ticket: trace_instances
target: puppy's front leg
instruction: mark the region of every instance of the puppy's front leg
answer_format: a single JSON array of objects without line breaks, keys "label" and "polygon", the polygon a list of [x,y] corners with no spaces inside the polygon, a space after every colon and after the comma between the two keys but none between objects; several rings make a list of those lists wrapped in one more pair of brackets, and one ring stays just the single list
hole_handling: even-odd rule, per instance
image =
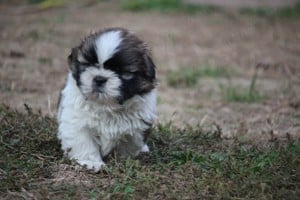
[{"label": "puppy's front leg", "polygon": [[75,159],[80,165],[85,166],[90,170],[97,172],[106,164],[102,160],[100,153],[98,144],[96,144],[88,130],[84,129],[85,128],[77,129],[72,125],[61,123],[59,127],[59,131],[58,136],[61,140],[62,148],[67,156],[71,159]]}]

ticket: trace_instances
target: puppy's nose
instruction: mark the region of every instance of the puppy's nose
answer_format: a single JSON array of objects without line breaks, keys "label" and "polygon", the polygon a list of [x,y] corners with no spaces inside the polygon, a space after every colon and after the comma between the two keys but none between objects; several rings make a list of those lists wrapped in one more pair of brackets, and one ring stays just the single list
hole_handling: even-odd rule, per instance
[{"label": "puppy's nose", "polygon": [[93,80],[95,84],[95,85],[99,87],[102,86],[103,86],[103,84],[107,82],[107,78],[100,76],[96,76],[96,78],[95,76]]}]

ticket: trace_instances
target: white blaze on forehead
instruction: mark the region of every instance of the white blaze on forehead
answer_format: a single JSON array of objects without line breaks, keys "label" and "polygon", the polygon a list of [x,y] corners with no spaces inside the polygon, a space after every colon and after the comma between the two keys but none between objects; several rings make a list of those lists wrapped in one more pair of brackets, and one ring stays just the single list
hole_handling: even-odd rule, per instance
[{"label": "white blaze on forehead", "polygon": [[114,31],[110,31],[102,34],[96,40],[96,51],[98,59],[100,64],[102,64],[107,60],[113,56],[113,55],[116,51],[122,40],[121,36],[121,32],[118,30]]}]

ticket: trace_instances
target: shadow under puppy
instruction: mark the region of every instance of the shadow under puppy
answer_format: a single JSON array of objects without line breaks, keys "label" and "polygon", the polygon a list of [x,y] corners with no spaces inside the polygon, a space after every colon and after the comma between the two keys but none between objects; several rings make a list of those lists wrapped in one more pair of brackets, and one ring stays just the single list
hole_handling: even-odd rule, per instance
[{"label": "shadow under puppy", "polygon": [[57,118],[59,126],[57,135],[61,142],[65,155],[92,170],[99,171],[104,164],[102,158],[106,156],[113,150],[125,156],[136,156],[141,152],[147,152],[149,149],[145,142],[152,126],[156,118],[156,88],[155,66],[150,56],[150,52],[146,44],[136,36],[125,29],[121,28],[110,28],[90,35],[83,39],[80,45],[73,48],[68,60],[70,68],[65,86],[61,92],[58,108],[58,113]]}]

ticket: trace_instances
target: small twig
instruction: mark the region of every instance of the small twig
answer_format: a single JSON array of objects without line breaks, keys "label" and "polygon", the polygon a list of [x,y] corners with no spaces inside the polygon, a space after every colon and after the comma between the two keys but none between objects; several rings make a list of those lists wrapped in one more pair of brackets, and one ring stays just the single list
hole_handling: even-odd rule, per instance
[{"label": "small twig", "polygon": [[207,113],[201,120],[199,125],[201,126],[199,127],[202,127],[208,116]]},{"label": "small twig", "polygon": [[30,154],[36,157],[41,160],[45,160],[47,158],[52,158],[52,159],[56,157],[50,156],[39,154]]},{"label": "small twig", "polygon": [[7,175],[7,172],[0,168],[0,173],[5,174],[3,175]]}]

